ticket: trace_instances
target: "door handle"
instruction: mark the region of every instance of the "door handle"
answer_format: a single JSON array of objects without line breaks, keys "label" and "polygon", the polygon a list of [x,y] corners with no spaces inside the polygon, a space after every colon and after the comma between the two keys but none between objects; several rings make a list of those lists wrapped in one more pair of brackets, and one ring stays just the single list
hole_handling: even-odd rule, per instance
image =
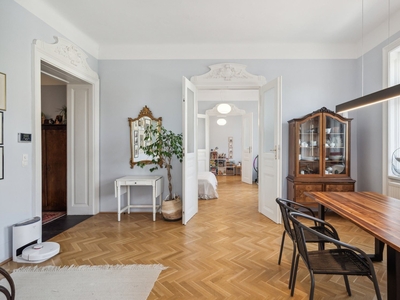
[{"label": "door handle", "polygon": [[278,151],[277,153],[278,148],[276,144],[274,147],[274,149],[269,150],[272,151],[273,151],[275,155],[275,159],[279,158],[277,157]]}]

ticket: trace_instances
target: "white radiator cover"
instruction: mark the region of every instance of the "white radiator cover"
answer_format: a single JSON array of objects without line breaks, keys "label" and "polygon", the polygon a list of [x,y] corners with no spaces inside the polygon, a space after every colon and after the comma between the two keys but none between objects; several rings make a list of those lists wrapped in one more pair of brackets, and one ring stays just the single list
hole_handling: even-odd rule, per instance
[{"label": "white radiator cover", "polygon": [[400,180],[397,180],[389,178],[388,181],[388,196],[395,198],[400,199]]}]

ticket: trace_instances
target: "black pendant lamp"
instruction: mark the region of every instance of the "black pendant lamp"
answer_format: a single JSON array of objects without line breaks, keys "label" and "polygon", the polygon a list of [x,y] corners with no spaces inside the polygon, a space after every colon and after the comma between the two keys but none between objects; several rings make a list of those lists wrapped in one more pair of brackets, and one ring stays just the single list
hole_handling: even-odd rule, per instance
[{"label": "black pendant lamp", "polygon": [[368,106],[371,105],[389,100],[400,96],[400,83],[391,87],[386,88],[381,90],[361,97],[344,103],[340,104],[336,106],[336,113],[341,113]]},{"label": "black pendant lamp", "polygon": [[[366,95],[344,103],[340,104],[336,106],[336,113],[341,113],[372,105],[392,99],[400,96],[400,84],[395,85],[370,94]],[[390,0],[388,0],[388,39],[390,36]],[[362,10],[362,16],[363,14],[363,8]],[[362,34],[362,40],[363,38],[363,32]],[[363,30],[363,23],[362,28]],[[362,64],[363,67],[363,61]]]}]

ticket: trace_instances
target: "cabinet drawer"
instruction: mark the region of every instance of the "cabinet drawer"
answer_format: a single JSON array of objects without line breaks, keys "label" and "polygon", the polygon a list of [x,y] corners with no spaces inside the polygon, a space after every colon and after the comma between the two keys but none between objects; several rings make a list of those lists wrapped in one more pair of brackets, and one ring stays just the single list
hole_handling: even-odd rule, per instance
[{"label": "cabinet drawer", "polygon": [[354,184],[326,184],[326,191],[329,192],[353,192],[354,190]]},{"label": "cabinet drawer", "polygon": [[314,203],[316,202],[312,200],[304,195],[305,192],[318,192],[323,191],[323,184],[295,184],[295,188],[294,186],[295,192],[295,201],[297,202],[304,203],[308,202],[310,203]]},{"label": "cabinet drawer", "polygon": [[134,180],[130,181],[125,181],[125,184],[121,183],[121,185],[152,185],[152,181],[146,180]]}]

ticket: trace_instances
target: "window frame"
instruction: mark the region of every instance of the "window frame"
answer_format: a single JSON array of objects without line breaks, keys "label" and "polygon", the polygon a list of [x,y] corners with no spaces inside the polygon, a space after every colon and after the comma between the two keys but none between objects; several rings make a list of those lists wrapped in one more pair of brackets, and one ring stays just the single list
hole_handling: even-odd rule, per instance
[{"label": "window frame", "polygon": [[[383,143],[382,162],[383,168],[382,179],[383,193],[388,194],[390,181],[400,182],[400,176],[395,175],[392,173],[391,164],[392,154],[394,150],[400,147],[400,121],[395,117],[393,115],[395,111],[400,111],[400,96],[399,98],[393,99],[383,103]],[[383,48],[383,89],[400,83],[400,39],[398,39]]]}]

